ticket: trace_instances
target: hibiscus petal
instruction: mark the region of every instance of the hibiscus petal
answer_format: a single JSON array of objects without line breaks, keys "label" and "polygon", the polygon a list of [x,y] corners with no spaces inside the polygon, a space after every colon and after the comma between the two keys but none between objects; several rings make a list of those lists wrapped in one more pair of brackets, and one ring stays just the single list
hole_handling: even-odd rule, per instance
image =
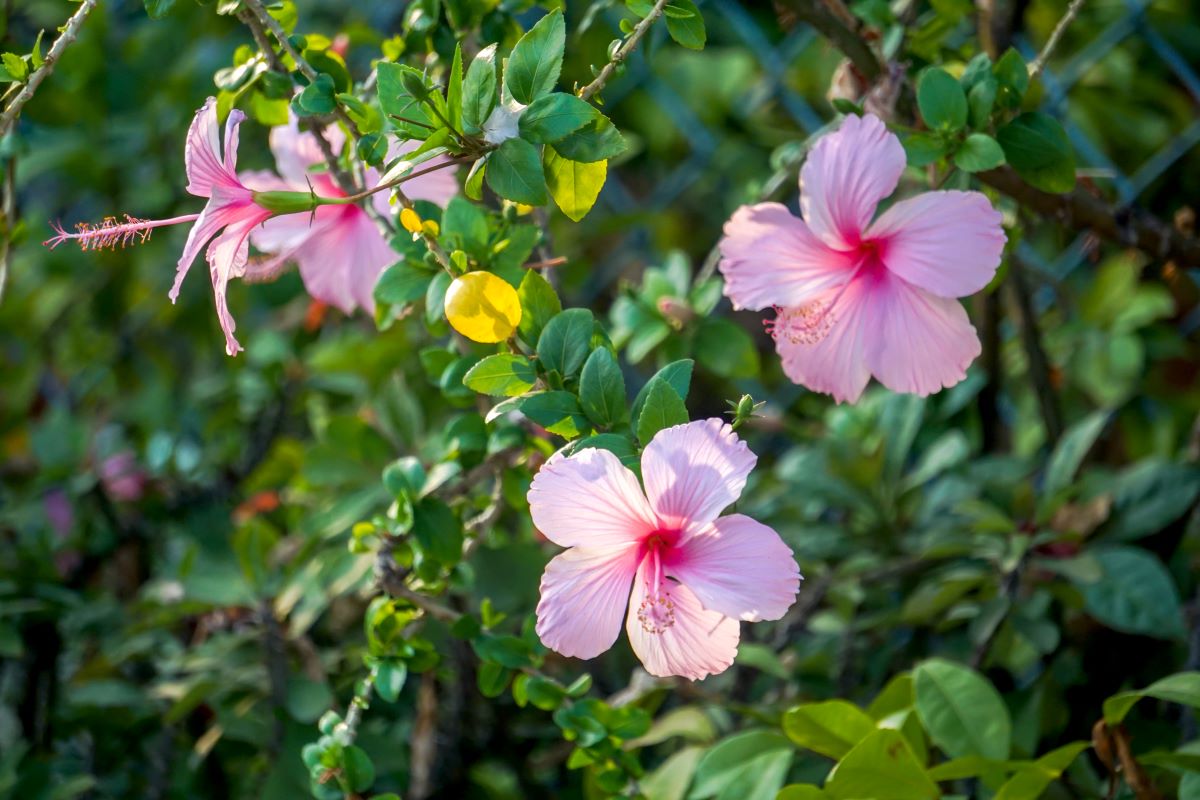
[{"label": "hibiscus petal", "polygon": [[666,580],[655,586],[650,586],[650,560],[646,559],[639,569],[634,582],[626,624],[626,629],[632,649],[649,673],[658,677],[679,676],[694,680],[722,672],[732,664],[736,656],[741,627],[738,621],[714,611],[705,610],[696,596],[687,586]]},{"label": "hibiscus petal", "polygon": [[[869,296],[866,280],[861,278],[848,285],[828,315],[823,335],[815,339],[791,339],[777,323],[776,348],[781,358],[784,372],[792,381],[814,391],[829,394],[839,403],[857,401],[870,379],[865,350],[866,335],[864,327],[873,323],[866,311]],[[832,302],[839,290],[831,290],[816,301],[818,306]]]},{"label": "hibiscus petal", "polygon": [[638,549],[635,543],[605,549],[571,548],[552,559],[547,566],[541,581],[541,597],[536,610],[537,619],[536,630],[543,644],[562,655],[584,659],[593,658],[611,648],[619,633],[637,564]]},{"label": "hibiscus petal", "polygon": [[175,279],[168,296],[172,303],[176,302],[184,279],[196,257],[203,248],[230,220],[230,216],[226,209],[219,207],[210,202],[203,209],[191,228],[178,264]]},{"label": "hibiscus petal", "polygon": [[869,367],[877,379],[891,390],[925,396],[956,384],[965,377],[967,368],[981,352],[979,339],[960,301],[936,296],[889,273],[883,273],[872,294],[870,337],[867,347]]},{"label": "hibiscus petal", "polygon": [[567,458],[557,454],[544,464],[535,476],[527,495],[534,524],[548,539],[563,547],[584,546],[593,549],[609,548],[635,541],[656,528],[656,521],[633,473],[622,465],[615,455],[605,450],[589,447]]},{"label": "hibiscus petal", "polygon": [[[269,146],[275,158],[277,171],[296,190],[307,189],[310,169],[314,165],[324,163],[324,155],[313,133],[300,131],[297,118],[290,110],[288,125],[273,127],[269,136]],[[346,138],[338,126],[328,126],[321,132],[335,154],[342,150]]]},{"label": "hibiscus petal", "polygon": [[941,297],[962,297],[979,291],[991,281],[1000,262],[1006,238],[1002,226],[1002,216],[980,192],[934,191],[898,202],[881,215],[870,229],[869,238],[882,240],[881,255],[886,267],[910,283]]},{"label": "hibiscus petal", "polygon": [[847,254],[830,248],[812,233],[804,222],[790,213],[785,206],[777,203],[763,203],[740,207],[724,227],[724,235],[719,245],[722,258],[718,266],[725,279],[725,293],[732,301],[735,309],[748,308],[757,310],[772,306],[798,306],[810,301],[817,293],[843,282],[854,265]]},{"label": "hibiscus petal", "polygon": [[359,304],[373,314],[373,287],[380,273],[398,257],[365,213],[355,207],[331,208],[332,213],[323,221],[318,214],[318,222],[304,241],[296,247],[294,256],[309,294],[351,315]]},{"label": "hibiscus petal", "polygon": [[792,552],[773,529],[744,515],[737,514],[719,518],[690,536],[680,544],[666,568],[668,573],[694,592],[704,608],[744,621],[775,620],[781,618],[792,604],[799,587],[800,574]]},{"label": "hibiscus petal", "polygon": [[756,461],[756,457],[727,424],[717,417],[662,429],[643,450],[641,464],[646,493],[662,527],[681,529],[711,521],[725,508],[737,500]]},{"label": "hibiscus petal", "polygon": [[224,171],[232,176],[236,174],[237,153],[239,144],[239,126],[246,118],[245,113],[238,109],[232,109],[226,119],[224,151]]},{"label": "hibiscus petal", "polygon": [[873,216],[878,202],[894,192],[906,163],[906,156],[898,138],[876,117],[868,114],[862,117],[848,116],[837,131],[822,137],[809,154],[801,171],[801,212],[810,229],[828,245],[838,249],[851,249],[857,245]]},{"label": "hibiscus petal", "polygon": [[210,97],[196,113],[188,131],[185,146],[185,171],[188,178],[187,191],[195,196],[210,197],[214,184],[228,181],[230,177],[222,163],[217,115],[216,98]]},{"label": "hibiscus petal", "polygon": [[229,281],[235,277],[241,277],[247,264],[249,246],[248,237],[251,229],[265,218],[267,212],[257,209],[247,212],[237,221],[229,225],[210,245],[206,254],[209,265],[218,319],[226,339],[226,353],[233,357],[243,349],[234,336],[236,324],[229,310],[226,296]]}]

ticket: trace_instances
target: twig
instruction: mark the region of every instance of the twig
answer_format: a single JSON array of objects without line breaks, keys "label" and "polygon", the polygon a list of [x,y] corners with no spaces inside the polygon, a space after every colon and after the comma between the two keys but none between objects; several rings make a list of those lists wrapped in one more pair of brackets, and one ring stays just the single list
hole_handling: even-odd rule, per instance
[{"label": "twig", "polygon": [[1066,11],[1054,29],[1040,52],[1029,66],[1028,71],[1031,80],[1037,77],[1040,73],[1068,27],[1076,17],[1084,4],[1084,0],[1071,0]]},{"label": "twig", "polygon": [[815,0],[776,0],[777,6],[790,12],[798,19],[808,24],[832,42],[850,61],[854,67],[868,83],[872,83],[887,72],[880,60],[856,30],[849,27],[837,16],[826,7],[818,4]]},{"label": "twig", "polygon": [[1026,280],[1024,264],[1013,255],[1010,260],[1009,286],[1013,294],[1020,317],[1020,333],[1029,363],[1030,380],[1038,400],[1048,443],[1057,442],[1062,433],[1062,421],[1051,379],[1051,370],[1047,356],[1043,347],[1037,321]]},{"label": "twig", "polygon": [[603,89],[617,68],[632,52],[656,20],[662,15],[663,11],[669,0],[657,0],[653,8],[635,27],[623,44],[617,50],[593,81],[583,88],[578,94],[581,99],[588,100],[598,92]]},{"label": "twig", "polygon": [[19,93],[0,115],[0,137],[8,132],[26,103],[31,99],[42,82],[50,75],[67,46],[75,41],[84,22],[95,7],[99,0],[83,0],[80,6],[63,27],[61,33],[55,41],[46,55],[41,66],[32,73]]}]

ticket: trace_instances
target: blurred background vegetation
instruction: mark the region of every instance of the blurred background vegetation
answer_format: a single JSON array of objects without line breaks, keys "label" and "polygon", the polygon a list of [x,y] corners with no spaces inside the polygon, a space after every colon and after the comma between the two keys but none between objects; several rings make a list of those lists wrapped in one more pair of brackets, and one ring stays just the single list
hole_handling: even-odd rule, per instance
[{"label": "blurred background vegetation", "polygon": [[[777,725],[780,712],[798,701],[842,697],[866,706],[891,676],[932,655],[972,663],[1000,689],[1012,718],[1014,758],[1089,738],[1105,697],[1199,665],[1200,402],[1195,295],[1181,269],[1076,234],[1000,200],[1015,240],[1002,280],[970,309],[989,349],[964,383],[927,401],[872,389],[858,407],[840,407],[785,380],[757,314],[733,314],[711,277],[711,252],[732,209],[765,194],[793,204],[801,145],[834,115],[827,96],[840,55],[803,24],[786,30],[770,4],[702,3],[710,40],[702,53],[673,46],[658,28],[606,94],[606,110],[633,145],[611,173],[597,208],[579,225],[552,213],[546,248],[570,261],[558,269],[562,297],[609,318],[635,388],[669,360],[697,359],[689,405],[692,419],[721,414],[743,392],[768,404],[744,433],[761,459],[741,509],[774,526],[796,552],[806,578],[795,611],[779,624],[745,627],[738,667],[696,686],[629,679],[636,662],[624,643],[588,667],[602,696],[630,691],[650,714],[692,713],[638,742],[650,797],[683,798],[691,771],[653,772],[686,750],[692,771],[713,744],[750,721]],[[40,247],[52,221],[93,220],[121,212],[154,219],[198,210],[183,188],[183,138],[192,115],[250,35],[238,19],[186,0],[155,21],[133,0],[117,0],[98,9],[0,150],[18,200],[0,326],[0,797],[307,797],[310,776],[299,756],[327,707],[345,707],[362,672],[363,618],[374,584],[374,558],[348,549],[353,524],[388,508],[381,470],[402,455],[426,462],[490,447],[482,428],[449,425],[475,397],[443,379],[420,313],[384,330],[312,303],[294,272],[269,285],[234,284],[229,297],[247,352],[226,358],[202,270],[189,277],[177,306],[166,301],[184,231],[166,228],[138,248],[92,253]],[[1032,100],[1065,121],[1088,186],[1170,220],[1200,197],[1200,14],[1192,0],[1093,0],[1070,28]],[[470,648],[436,624],[425,632],[442,663],[406,685],[397,703],[374,703],[358,734],[378,776],[375,788],[415,797],[595,797],[546,712],[478,694]],[[504,476],[509,508],[453,582],[466,609],[489,602],[519,625],[533,610],[546,551],[521,508],[528,465]],[[347,37],[349,70],[362,80],[385,39],[411,34],[418,3],[297,1],[302,30]],[[622,16],[617,4],[570,4],[564,86],[589,80]],[[912,3],[910,27],[942,49],[970,57],[975,26],[970,2]],[[1139,752],[1171,751],[1197,733],[1193,712],[1147,702],[1126,720]],[[73,6],[50,0],[7,3],[4,49],[27,53],[39,30],[54,31]],[[1032,57],[1064,11],[1062,0],[1018,2],[1012,42]],[[1106,771],[1093,755],[1076,760],[1051,797],[1104,797]],[[809,751],[786,752],[788,781],[819,781],[831,762]],[[265,126],[243,126],[240,167],[270,167]],[[1194,759],[1148,766],[1164,791],[1185,783]],[[505,1],[492,31],[504,36],[539,13]],[[581,666],[553,656],[543,668],[569,682]],[[727,791],[711,780],[693,798]]]}]

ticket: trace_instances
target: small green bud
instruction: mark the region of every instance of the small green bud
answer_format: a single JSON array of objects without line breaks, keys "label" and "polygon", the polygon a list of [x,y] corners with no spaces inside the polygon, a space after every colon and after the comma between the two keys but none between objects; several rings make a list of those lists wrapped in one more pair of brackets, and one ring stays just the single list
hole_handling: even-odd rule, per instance
[{"label": "small green bud", "polygon": [[402,73],[402,83],[406,91],[414,98],[420,101],[426,100],[429,94],[429,90],[423,77],[407,70]]},{"label": "small green bud", "polygon": [[315,210],[322,200],[309,192],[281,191],[265,191],[263,192],[252,192],[252,198],[255,204],[276,214],[289,214]]},{"label": "small green bud", "polygon": [[736,430],[747,421],[755,416],[758,409],[765,405],[765,402],[756,403],[750,395],[746,394],[741,397],[736,403],[730,402],[729,404],[733,409],[734,419],[732,423],[732,428]]}]

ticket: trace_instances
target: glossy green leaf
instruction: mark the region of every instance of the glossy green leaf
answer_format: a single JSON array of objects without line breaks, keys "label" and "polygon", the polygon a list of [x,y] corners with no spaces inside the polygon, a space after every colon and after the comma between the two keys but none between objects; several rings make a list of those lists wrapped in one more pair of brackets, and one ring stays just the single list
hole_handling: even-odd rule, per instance
[{"label": "glossy green leaf", "polygon": [[477,392],[495,396],[516,396],[528,392],[537,381],[537,374],[531,362],[523,356],[511,354],[498,354],[484,358],[469,370],[463,378],[463,384]]},{"label": "glossy green leaf", "polygon": [[519,118],[518,125],[521,137],[535,144],[544,144],[556,142],[596,119],[599,113],[592,105],[571,94],[556,92],[538,98],[525,109]]},{"label": "glossy green leaf", "polygon": [[784,714],[782,726],[785,733],[796,744],[836,760],[842,758],[856,745],[876,729],[876,722],[862,710],[853,704],[842,700],[831,700],[823,702],[803,704],[790,709]]},{"label": "glossy green leaf", "polygon": [[861,800],[865,798],[888,798],[892,800],[927,800],[941,796],[938,788],[917,760],[904,737],[894,730],[880,729],[864,738],[840,760],[826,782],[825,793],[834,800]]},{"label": "glossy green leaf", "polygon": [[580,403],[590,420],[598,426],[607,427],[622,421],[626,414],[626,399],[624,379],[621,370],[611,352],[606,347],[599,347],[592,352],[585,363],[581,372],[579,393]]},{"label": "glossy green leaf", "polygon": [[955,165],[966,172],[973,173],[993,169],[1001,165],[1005,162],[1004,152],[996,140],[984,133],[972,133],[966,139],[955,154],[954,161]]},{"label": "glossy green leaf", "polygon": [[965,126],[968,114],[967,98],[960,83],[944,70],[934,67],[923,71],[917,83],[917,99],[922,118],[930,129],[946,131],[957,131]]},{"label": "glossy green leaf", "polygon": [[547,323],[538,340],[537,355],[544,369],[548,371],[554,370],[564,377],[574,375],[582,366],[590,351],[590,346],[594,325],[594,319],[589,309],[575,308],[560,312]]},{"label": "glossy green leaf", "polygon": [[546,184],[538,151],[531,143],[519,138],[506,139],[489,157],[485,178],[487,185],[502,198],[530,205],[543,205],[548,201]]},{"label": "glossy green leaf", "polygon": [[1040,112],[1026,112],[998,130],[996,137],[1004,152],[1008,163],[1026,180],[1035,187],[1051,193],[1068,193],[1075,185],[1075,164],[1073,151],[1062,125],[1052,117]]},{"label": "glossy green leaf", "polygon": [[688,413],[683,401],[673,387],[666,381],[655,377],[648,385],[649,388],[636,420],[636,430],[638,438],[644,448],[652,440],[657,432],[665,428],[688,422]]},{"label": "glossy green leaf", "polygon": [[1012,726],[1008,710],[996,689],[982,676],[970,668],[940,659],[933,659],[919,664],[913,671],[916,710],[931,739],[939,748],[952,757],[976,755],[995,760],[1007,760],[1010,751]]},{"label": "glossy green leaf", "polygon": [[552,91],[557,83],[562,64],[565,45],[565,22],[561,11],[555,10],[545,16],[517,42],[506,64],[503,83],[517,102],[527,105],[539,97]]}]

